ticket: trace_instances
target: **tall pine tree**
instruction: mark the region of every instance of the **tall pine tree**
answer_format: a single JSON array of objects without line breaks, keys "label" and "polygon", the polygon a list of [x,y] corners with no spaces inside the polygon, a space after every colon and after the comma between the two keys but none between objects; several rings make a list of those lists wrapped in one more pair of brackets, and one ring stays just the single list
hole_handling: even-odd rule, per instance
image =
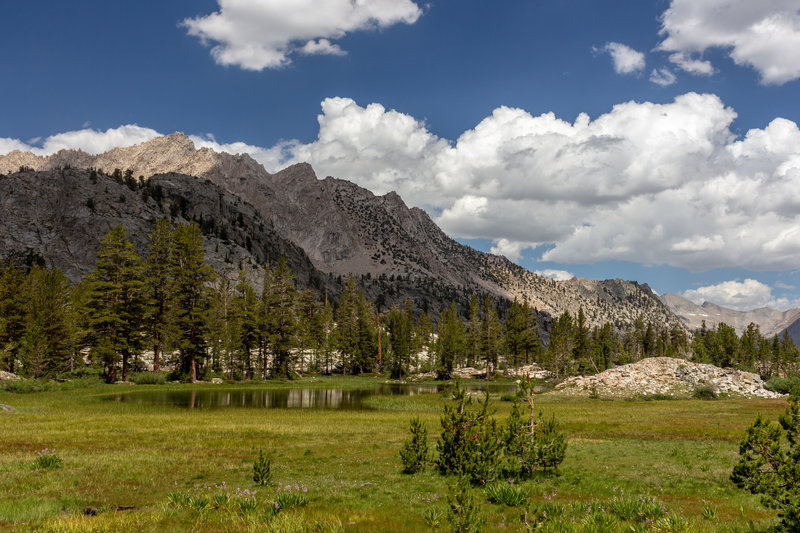
[{"label": "tall pine tree", "polygon": [[181,371],[186,374],[191,381],[197,381],[199,374],[199,367],[202,363],[206,352],[207,315],[210,303],[208,283],[214,280],[215,275],[212,269],[204,263],[205,254],[203,246],[203,237],[199,227],[196,223],[178,225],[174,234],[174,253],[172,259],[172,275],[174,282],[172,287],[171,304],[174,312],[175,334],[175,344],[180,352]]},{"label": "tall pine tree", "polygon": [[108,381],[116,381],[118,361],[122,361],[122,379],[127,380],[129,360],[132,354],[138,354],[142,347],[142,339],[144,299],[144,285],[142,261],[128,237],[124,227],[120,225],[112,229],[101,242],[96,268],[89,276],[91,290],[89,298],[89,311],[93,342],[91,350],[92,357],[103,365]]}]

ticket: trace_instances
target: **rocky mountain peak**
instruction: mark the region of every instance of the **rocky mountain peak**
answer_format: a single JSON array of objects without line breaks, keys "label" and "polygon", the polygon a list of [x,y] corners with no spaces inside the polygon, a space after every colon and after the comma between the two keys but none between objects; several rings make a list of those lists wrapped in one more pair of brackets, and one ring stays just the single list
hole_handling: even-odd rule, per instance
[{"label": "rocky mountain peak", "polygon": [[792,309],[785,311],[781,311],[764,307],[748,311],[740,311],[727,308],[711,302],[705,301],[701,306],[677,294],[666,293],[660,297],[661,301],[691,329],[699,329],[705,321],[706,328],[715,329],[721,322],[733,327],[740,336],[750,323],[758,325],[763,336],[770,337],[780,333],[789,327],[800,318],[800,309]]},{"label": "rocky mountain peak", "polygon": [[[66,151],[46,157],[18,152],[0,157],[0,172],[16,171],[22,164],[38,170],[95,167],[109,173],[117,168],[145,178],[172,173],[203,178],[252,205],[260,217],[282,237],[302,249],[318,270],[336,277],[354,275],[368,279],[399,278],[407,285],[407,294],[392,293],[393,298],[416,298],[422,306],[436,310],[451,300],[468,298],[471,293],[490,293],[502,299],[525,298],[542,313],[555,314],[583,309],[590,324],[610,322],[621,328],[640,318],[662,324],[678,320],[647,288],[623,280],[599,281],[581,279],[559,283],[532,273],[502,257],[477,251],[448,237],[423,210],[408,207],[396,191],[379,196],[347,180],[328,177],[320,181],[310,165],[300,162],[272,175],[248,155],[220,153],[208,148],[197,149],[191,139],[182,133],[175,133],[133,146],[117,148],[95,156],[78,151]],[[376,286],[373,297],[384,296],[385,290]]]}]

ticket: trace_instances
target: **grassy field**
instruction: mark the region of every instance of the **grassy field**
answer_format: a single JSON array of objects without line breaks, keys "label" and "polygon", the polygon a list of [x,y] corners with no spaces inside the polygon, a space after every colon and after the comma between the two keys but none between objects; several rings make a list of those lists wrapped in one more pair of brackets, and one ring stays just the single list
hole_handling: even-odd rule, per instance
[{"label": "grassy field", "polygon": [[[103,396],[131,390],[182,390],[191,385],[140,386],[118,385],[75,390],[20,394],[0,392],[0,403],[15,407],[0,413],[0,531],[447,531],[445,509],[455,481],[438,475],[431,469],[416,475],[402,475],[398,452],[408,433],[409,418],[418,415],[427,426],[432,450],[438,434],[441,408],[449,399],[443,394],[371,398],[368,411],[244,408],[194,410],[165,406],[146,406],[108,401]],[[727,479],[737,457],[737,442],[758,411],[773,419],[787,406],[783,400],[689,400],[633,401],[566,398],[547,393],[539,397],[539,406],[559,419],[568,440],[567,456],[557,475],[523,481],[526,502],[516,506],[489,503],[482,488],[471,489],[489,531],[526,531],[521,517],[527,509],[529,526],[538,521],[545,531],[764,531],[776,523],[775,513],[761,507],[757,498],[740,491]],[[363,387],[381,382],[381,378],[322,378],[317,380],[241,386],[246,387]],[[258,488],[252,480],[253,462],[260,448],[273,454],[273,484]],[[660,517],[633,519],[611,509],[647,500],[660,508]],[[64,465],[53,469],[33,468],[39,451],[54,448]],[[273,511],[275,501],[289,493],[302,496],[293,510],[285,498],[280,514]],[[511,407],[497,396],[492,402],[501,423]],[[96,515],[84,515],[89,506]]]}]

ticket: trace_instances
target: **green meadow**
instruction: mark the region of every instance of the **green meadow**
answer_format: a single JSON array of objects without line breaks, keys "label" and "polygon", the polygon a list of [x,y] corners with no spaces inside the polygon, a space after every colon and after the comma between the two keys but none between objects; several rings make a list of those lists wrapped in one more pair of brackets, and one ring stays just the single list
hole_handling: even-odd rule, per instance
[{"label": "green meadow", "polygon": [[[427,428],[430,448],[434,454],[442,408],[449,400],[447,393],[371,397],[363,410],[238,408],[198,409],[108,401],[108,395],[145,390],[175,391],[223,387],[230,389],[313,387],[357,388],[379,384],[384,378],[320,378],[279,383],[270,382],[245,385],[112,385],[25,394],[0,392],[0,403],[15,408],[0,414],[0,531],[448,531],[454,528],[447,515],[448,499],[455,496],[455,479],[440,476],[432,467],[413,475],[402,474],[398,450],[409,436],[409,419],[419,417]],[[488,501],[486,487],[473,487],[469,494],[479,506],[476,517],[486,531],[767,531],[777,523],[776,515],[728,481],[737,458],[738,441],[758,412],[773,420],[787,407],[784,400],[627,400],[575,399],[550,393],[538,395],[538,407],[557,416],[568,442],[566,458],[556,473],[512,482],[523,498],[510,505]],[[272,457],[270,484],[259,486],[253,482],[253,463],[260,449]],[[503,423],[512,405],[497,393],[491,401],[498,422]],[[42,451],[60,457],[62,465],[46,469],[36,459]]]}]

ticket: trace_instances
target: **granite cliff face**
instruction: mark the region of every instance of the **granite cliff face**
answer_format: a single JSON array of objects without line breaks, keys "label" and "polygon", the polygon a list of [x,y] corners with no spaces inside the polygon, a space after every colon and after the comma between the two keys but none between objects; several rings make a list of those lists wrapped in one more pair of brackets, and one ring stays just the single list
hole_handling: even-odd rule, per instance
[{"label": "granite cliff face", "polygon": [[116,225],[122,224],[140,254],[145,254],[149,236],[158,218],[168,218],[175,223],[197,221],[203,229],[207,261],[218,271],[234,279],[242,268],[251,275],[251,282],[261,284],[260,264],[276,262],[281,255],[286,255],[302,286],[324,287],[328,278],[316,270],[302,249],[281,237],[265,222],[251,205],[207,181],[184,175],[171,173],[152,176],[144,187],[131,188],[106,175],[82,169],[61,169],[56,170],[19,172],[0,179],[0,257],[22,264],[41,263],[61,269],[73,281],[77,282],[94,268],[99,244],[105,234]]},{"label": "granite cliff face", "polygon": [[[21,166],[51,173],[64,168],[97,168],[109,173],[114,169],[128,170],[153,182],[157,176],[169,173],[196,176],[198,184],[207,181],[252,206],[254,214],[278,236],[304,252],[321,277],[358,275],[369,296],[384,299],[384,305],[400,302],[407,296],[417,299],[418,306],[436,311],[454,298],[462,306],[472,292],[489,292],[502,299],[525,298],[541,312],[540,319],[567,310],[575,314],[581,306],[592,325],[609,321],[623,328],[641,316],[644,320],[668,325],[678,320],[645,285],[621,280],[597,281],[581,279],[559,282],[532,273],[502,257],[480,252],[460,244],[446,236],[422,209],[408,207],[395,192],[380,197],[346,180],[332,178],[318,179],[310,165],[298,164],[271,175],[250,156],[219,153],[206,148],[197,150],[187,136],[177,133],[131,147],[119,148],[94,156],[78,151],[61,151],[46,158],[16,151],[0,158],[0,173],[14,172]],[[60,222],[49,221],[47,213],[61,209],[58,205],[43,206],[36,220],[19,220],[18,225],[30,225],[32,232],[49,225],[53,240],[60,239],[65,258],[74,253],[70,234],[57,235]],[[85,202],[88,191],[75,191],[70,194]],[[223,212],[208,213],[211,218],[228,216]],[[90,252],[88,241],[80,245],[82,251]],[[5,179],[20,180],[26,172]],[[192,188],[185,180],[181,186]]]}]

